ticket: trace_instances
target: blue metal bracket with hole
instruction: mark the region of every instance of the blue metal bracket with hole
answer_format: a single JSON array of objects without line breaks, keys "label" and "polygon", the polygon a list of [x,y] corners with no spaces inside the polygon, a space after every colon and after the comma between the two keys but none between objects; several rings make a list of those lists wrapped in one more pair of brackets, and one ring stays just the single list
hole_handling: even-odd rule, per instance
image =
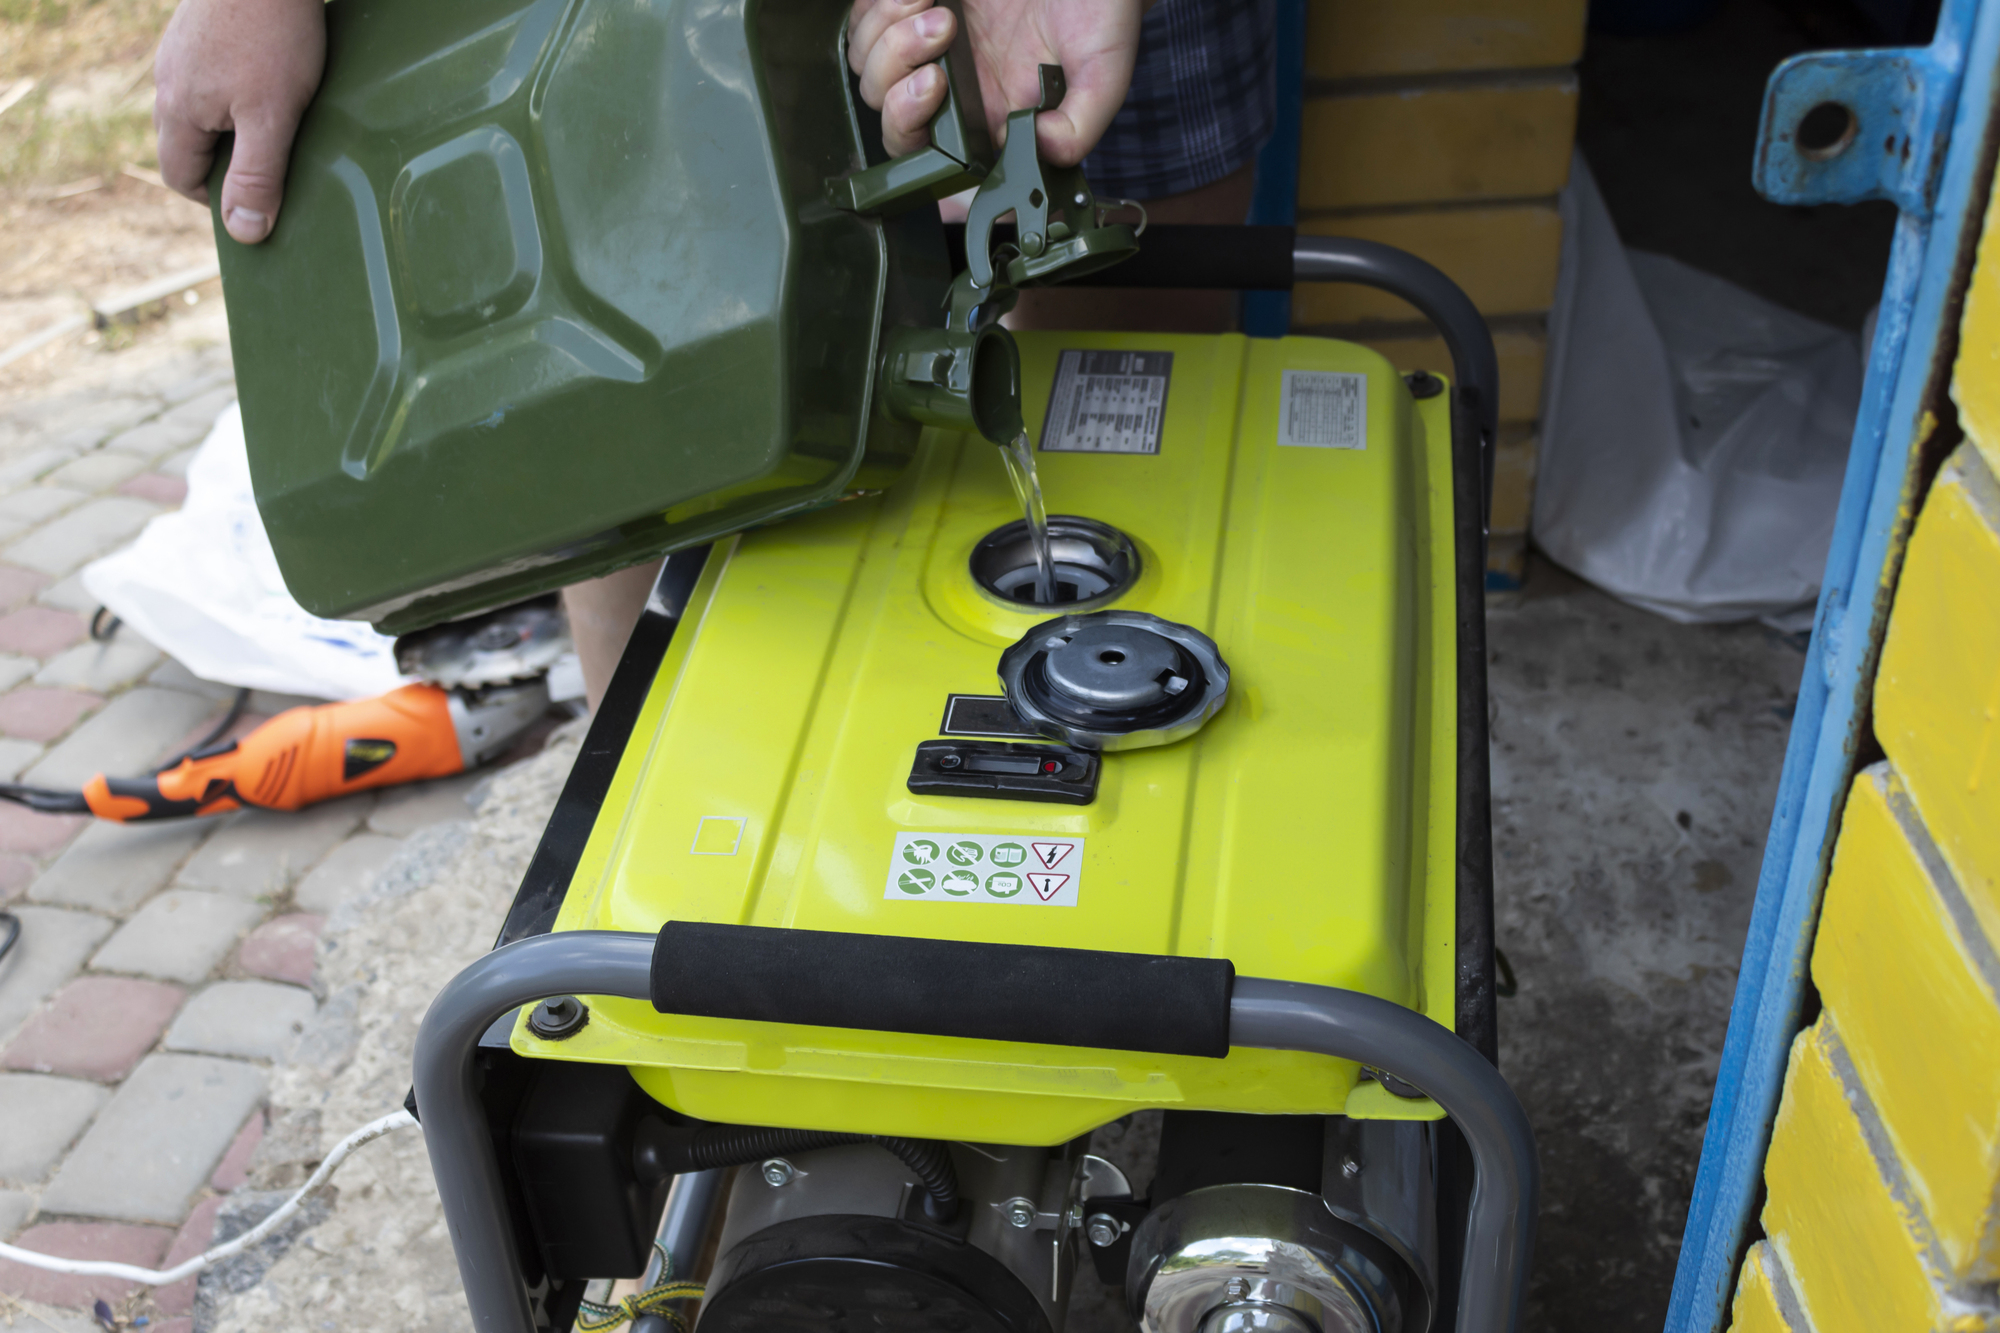
[{"label": "blue metal bracket with hole", "polygon": [[1949,133],[1962,52],[1907,49],[1808,53],[1784,61],[1769,79],[1760,124],[1754,183],[1760,194],[1778,204],[1803,205],[1888,200],[1909,214],[1927,218],[1933,208],[1937,173]]}]

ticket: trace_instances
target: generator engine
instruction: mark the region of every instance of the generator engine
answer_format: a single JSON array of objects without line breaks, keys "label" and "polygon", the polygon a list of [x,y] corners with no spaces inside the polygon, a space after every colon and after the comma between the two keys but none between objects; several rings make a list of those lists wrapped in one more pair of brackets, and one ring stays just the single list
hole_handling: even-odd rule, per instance
[{"label": "generator engine", "polygon": [[1415,1333],[1429,1328],[1436,1297],[1433,1132],[1424,1123],[1173,1113],[1167,1120],[1151,1199],[1138,1199],[1122,1170],[1078,1141],[1053,1149],[958,1143],[947,1146],[954,1184],[948,1217],[935,1206],[935,1185],[878,1144],[852,1143],[775,1155],[734,1168],[700,1324],[705,1333],[816,1333],[831,1328],[961,1330],[965,1333],[1060,1333],[1078,1276],[1120,1288],[1144,1333]]}]

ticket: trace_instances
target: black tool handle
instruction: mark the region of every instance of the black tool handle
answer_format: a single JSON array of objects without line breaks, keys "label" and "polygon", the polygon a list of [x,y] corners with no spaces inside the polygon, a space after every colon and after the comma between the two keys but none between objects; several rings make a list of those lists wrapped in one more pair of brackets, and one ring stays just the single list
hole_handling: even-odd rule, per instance
[{"label": "black tool handle", "polygon": [[1220,1058],[1229,1050],[1229,1006],[1235,971],[1230,961],[1042,947],[671,921],[659,931],[651,973],[651,1001],[660,1012],[696,1016]]}]

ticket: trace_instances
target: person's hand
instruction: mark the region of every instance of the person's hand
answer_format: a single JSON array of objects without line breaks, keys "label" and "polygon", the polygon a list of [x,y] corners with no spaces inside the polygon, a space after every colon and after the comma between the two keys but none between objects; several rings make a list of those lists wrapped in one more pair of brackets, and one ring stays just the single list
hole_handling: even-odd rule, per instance
[{"label": "person's hand", "polygon": [[221,194],[221,219],[232,239],[253,244],[268,237],[280,209],[290,149],[302,114],[318,86],[326,56],[323,0],[182,0],[164,34],[155,59],[156,100],[154,114],[161,177],[176,191],[204,205],[209,201],[208,182],[220,134],[232,131],[236,137]]},{"label": "person's hand", "polygon": [[[1133,70],[1145,0],[962,0],[988,121],[996,144],[1003,140],[1007,112],[1034,105],[1039,97],[1039,64],[1059,64],[1065,72],[1067,92],[1059,108],[1036,117],[1037,141],[1042,155],[1057,165],[1075,166],[1097,143],[1124,100]],[[894,156],[912,151],[928,143],[928,123],[943,101],[946,79],[936,65],[956,35],[956,16],[928,0],[854,0],[849,26],[849,62],[860,77],[863,100],[882,112],[884,147]]]}]

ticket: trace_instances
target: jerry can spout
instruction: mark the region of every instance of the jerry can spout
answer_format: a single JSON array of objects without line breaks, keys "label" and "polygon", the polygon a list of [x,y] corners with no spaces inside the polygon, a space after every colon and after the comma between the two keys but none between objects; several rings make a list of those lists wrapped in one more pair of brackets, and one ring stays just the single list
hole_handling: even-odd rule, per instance
[{"label": "jerry can spout", "polygon": [[1010,332],[997,324],[977,330],[893,328],[887,333],[880,385],[885,410],[899,419],[961,432],[976,432],[995,444],[1008,445],[1024,431],[1019,350]]}]

